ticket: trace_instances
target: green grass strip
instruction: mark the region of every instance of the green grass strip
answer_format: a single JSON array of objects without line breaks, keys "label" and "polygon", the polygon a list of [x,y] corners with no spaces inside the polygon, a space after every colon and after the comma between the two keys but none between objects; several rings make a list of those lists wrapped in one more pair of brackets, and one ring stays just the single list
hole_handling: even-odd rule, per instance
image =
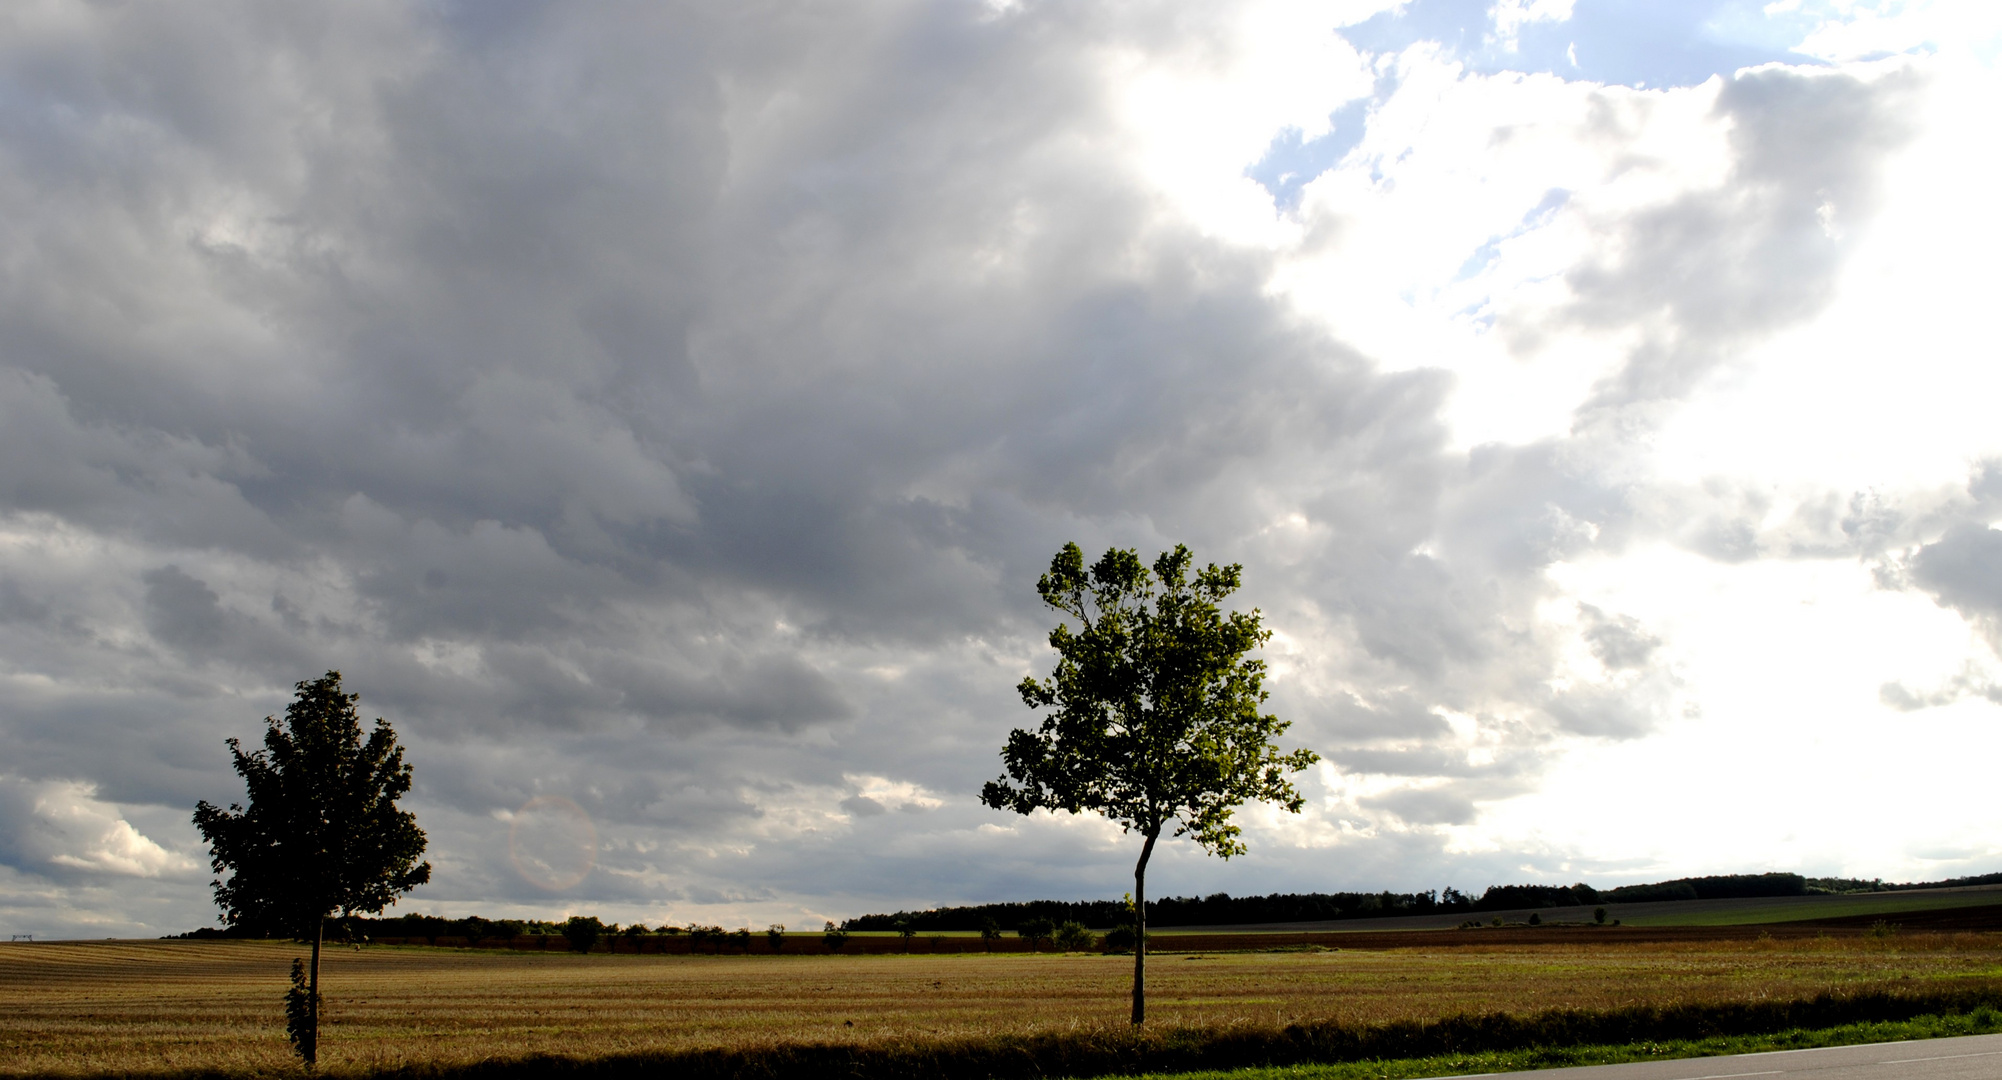
[{"label": "green grass strip", "polygon": [[1142,1074],[1137,1080],[1400,1080],[1705,1057],[2002,1033],[2002,1011],[1986,1006],[1966,1014],[1930,1015],[1894,1022],[1859,1023],[1819,1029],[1797,1029],[1773,1034],[1591,1046],[1555,1047],[1456,1054],[1394,1060],[1376,1060],[1330,1064],[1308,1064],[1220,1071]]},{"label": "green grass strip", "polygon": [[1887,916],[1996,905],[2002,898],[1996,892],[1974,892],[1957,894],[1933,895],[1869,894],[1865,896],[1809,899],[1787,904],[1748,904],[1743,907],[1712,908],[1710,904],[1696,901],[1697,910],[1682,912],[1672,910],[1650,915],[1627,915],[1622,920],[1625,925],[1639,927],[1760,925],[1831,918],[1880,915]]}]

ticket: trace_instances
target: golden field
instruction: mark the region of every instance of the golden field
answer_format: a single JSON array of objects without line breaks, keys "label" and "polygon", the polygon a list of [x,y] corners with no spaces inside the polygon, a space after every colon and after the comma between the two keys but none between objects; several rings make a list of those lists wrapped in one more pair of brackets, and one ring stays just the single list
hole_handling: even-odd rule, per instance
[{"label": "golden field", "polygon": [[[772,1043],[938,1039],[1124,1026],[1131,957],[1084,955],[742,956],[578,955],[377,946],[363,949],[329,948],[323,963],[322,1071],[341,1073],[394,1064],[463,1062],[544,1053],[585,1056],[637,1051]],[[1446,945],[1372,951],[1164,954],[1150,956],[1150,1020],[1162,1025],[1275,1027],[1306,1018],[1362,1023],[1469,1013],[1803,997],[1825,990],[2002,984],[2002,933],[1966,933],[1657,943]],[[282,1002],[290,960],[306,951],[287,942],[171,941],[0,945],[0,1076],[203,1068],[250,1072],[288,1071],[293,1060],[283,1034]]]}]

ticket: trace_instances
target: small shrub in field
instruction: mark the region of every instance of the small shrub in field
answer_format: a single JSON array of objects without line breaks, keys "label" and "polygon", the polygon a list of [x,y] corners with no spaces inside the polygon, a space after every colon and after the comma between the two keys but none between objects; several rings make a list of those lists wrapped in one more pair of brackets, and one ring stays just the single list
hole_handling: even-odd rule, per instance
[{"label": "small shrub in field", "polygon": [[315,1010],[303,959],[294,958],[290,973],[291,986],[285,997],[288,1036],[298,1054],[309,1066],[316,1061],[316,1031]]},{"label": "small shrub in field", "polygon": [[1504,921],[1502,916],[1496,915],[1492,920],[1491,925],[1495,927],[1500,927],[1504,925]]},{"label": "small shrub in field", "polygon": [[1096,943],[1096,937],[1081,923],[1073,921],[1066,921],[1055,929],[1053,936],[1054,945],[1060,950],[1067,952],[1090,950]]},{"label": "small shrub in field", "polygon": [[607,928],[596,917],[572,916],[563,924],[562,934],[568,942],[571,949],[580,953],[588,953]]},{"label": "small shrub in field", "polygon": [[1049,939],[1055,931],[1055,925],[1052,920],[1045,918],[1034,918],[1022,921],[1016,931],[1018,937],[1028,941],[1030,951],[1037,951],[1040,942]]},{"label": "small shrub in field", "polygon": [[1603,925],[1606,923],[1608,915],[1607,909],[1603,907],[1599,907],[1594,910],[1593,917],[1596,924]]},{"label": "small shrub in field", "polygon": [[1902,928],[1901,924],[1893,923],[1880,919],[1873,922],[1868,932],[1872,938],[1881,939],[1886,939],[1897,936]]},{"label": "small shrub in field", "polygon": [[912,939],[916,935],[916,930],[908,919],[898,919],[894,925],[902,941],[903,952],[909,953]]},{"label": "small shrub in field", "polygon": [[1528,924],[1534,926],[1540,926],[1542,921],[1539,913],[1531,913],[1528,919]]},{"label": "small shrub in field", "polygon": [[1116,953],[1132,952],[1136,939],[1134,929],[1130,926],[1120,926],[1112,929],[1104,936],[1102,944],[1105,951],[1109,953]]},{"label": "small shrub in field", "polygon": [[784,941],[785,925],[775,923],[769,925],[766,934],[769,946],[774,954],[782,951]]},{"label": "small shrub in field", "polygon": [[748,926],[731,932],[729,936],[732,943],[747,955],[750,952],[752,933]]},{"label": "small shrub in field", "polygon": [[991,953],[993,946],[993,942],[1001,938],[1003,932],[997,921],[992,916],[983,918],[980,933],[985,949]]},{"label": "small shrub in field", "polygon": [[829,919],[825,924],[823,936],[823,941],[827,949],[831,952],[838,952],[846,943],[849,937],[848,933],[840,928]]}]

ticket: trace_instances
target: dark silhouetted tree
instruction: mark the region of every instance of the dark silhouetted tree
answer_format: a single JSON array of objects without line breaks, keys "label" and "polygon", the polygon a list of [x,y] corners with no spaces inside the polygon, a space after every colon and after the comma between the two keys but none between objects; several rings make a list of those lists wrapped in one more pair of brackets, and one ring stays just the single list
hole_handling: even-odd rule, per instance
[{"label": "dark silhouetted tree", "polygon": [[1030,708],[1051,710],[1037,731],[1013,730],[1002,754],[1007,775],[983,787],[985,804],[1026,814],[1041,809],[1099,813],[1144,838],[1135,870],[1135,932],[1132,1022],[1145,1019],[1145,870],[1157,841],[1166,828],[1224,859],[1245,850],[1232,812],[1248,800],[1270,801],[1297,813],[1303,802],[1287,776],[1319,760],[1307,749],[1282,754],[1273,742],[1290,725],[1260,711],[1267,694],[1262,688],[1264,664],[1246,655],[1269,638],[1258,611],[1223,614],[1219,605],[1240,585],[1241,567],[1210,565],[1190,577],[1192,556],[1184,545],[1158,556],[1150,573],[1135,552],[1111,549],[1087,571],[1078,545],[1066,544],[1037,585],[1044,602],[1068,617],[1048,637],[1059,658],[1049,679],[1025,678],[1018,690]]},{"label": "dark silhouetted tree", "polygon": [[559,930],[568,943],[571,950],[584,954],[588,954],[602,935],[606,934],[612,928],[606,927],[597,917],[581,916],[569,916]]},{"label": "dark silhouetted tree", "polygon": [[430,864],[418,862],[427,842],[413,815],[397,808],[395,801],[410,789],[412,775],[391,727],[379,718],[365,740],[355,705],[359,695],[343,693],[338,670],[299,684],[283,721],[268,716],[263,750],[246,754],[237,739],[227,739],[235,769],[247,786],[247,804],[222,809],[202,800],[193,821],[210,847],[213,871],[230,875],[211,884],[226,923],[259,933],[286,935],[313,945],[307,982],[288,995],[288,1030],[301,1057],[310,1065],[316,1063],[320,956],[328,918],[379,912],[430,877]]}]

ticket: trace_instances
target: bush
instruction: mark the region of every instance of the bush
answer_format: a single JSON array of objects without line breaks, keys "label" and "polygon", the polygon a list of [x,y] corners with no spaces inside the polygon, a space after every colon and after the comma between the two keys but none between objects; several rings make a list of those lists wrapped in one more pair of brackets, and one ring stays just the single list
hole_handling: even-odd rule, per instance
[{"label": "bush", "polygon": [[1542,921],[1539,913],[1531,913],[1528,917],[1528,924],[1534,926],[1540,926]]},{"label": "bush", "polygon": [[830,920],[825,922],[823,937],[823,941],[827,949],[831,952],[838,952],[846,943],[849,937],[848,933]]},{"label": "bush", "polygon": [[992,943],[1002,937],[1002,930],[996,920],[990,916],[983,919],[980,928],[980,936],[987,951],[992,952]]},{"label": "bush", "polygon": [[1096,945],[1096,937],[1081,923],[1074,921],[1066,921],[1056,928],[1053,935],[1053,942],[1058,949],[1067,952],[1087,951]]},{"label": "bush", "polygon": [[1607,909],[1603,907],[1594,909],[1593,916],[1595,924],[1603,925],[1606,923],[1608,915]]},{"label": "bush", "polygon": [[782,924],[769,924],[766,934],[769,946],[774,954],[782,951],[786,927]]},{"label": "bush", "polygon": [[1029,942],[1030,951],[1037,951],[1039,943],[1050,938],[1056,929],[1054,921],[1041,917],[1024,920],[1015,931],[1019,937]]},{"label": "bush", "polygon": [[596,917],[572,916],[563,924],[561,932],[568,942],[571,949],[580,953],[588,953],[607,928]]}]

